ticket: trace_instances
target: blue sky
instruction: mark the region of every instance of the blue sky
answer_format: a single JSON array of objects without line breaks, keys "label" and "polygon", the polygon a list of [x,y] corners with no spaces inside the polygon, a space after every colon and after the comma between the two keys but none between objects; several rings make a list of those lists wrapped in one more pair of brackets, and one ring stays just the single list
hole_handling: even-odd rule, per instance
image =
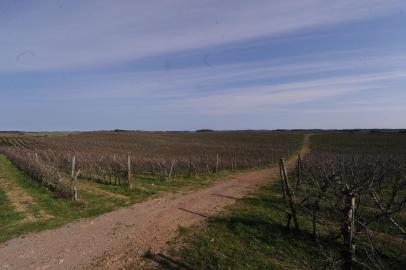
[{"label": "blue sky", "polygon": [[355,1],[303,0],[290,1],[254,0],[195,1],[185,0],[158,1],[56,0],[51,1],[1,0],[0,6],[0,130],[98,130],[103,129],[192,130],[202,128],[231,129],[322,128],[406,128],[406,2],[402,0],[359,0]]}]

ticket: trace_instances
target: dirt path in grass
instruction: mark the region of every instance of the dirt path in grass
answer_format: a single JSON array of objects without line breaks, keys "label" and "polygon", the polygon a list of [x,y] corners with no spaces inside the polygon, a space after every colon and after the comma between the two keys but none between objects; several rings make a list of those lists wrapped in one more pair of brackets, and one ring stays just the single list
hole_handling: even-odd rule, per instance
[{"label": "dirt path in grass", "polygon": [[[222,210],[224,206],[234,203],[236,199],[243,197],[259,186],[279,179],[278,166],[272,168],[240,174],[197,191],[186,193],[167,194],[162,197],[117,210],[94,218],[72,223],[57,229],[49,230],[8,241],[0,246],[0,269],[124,269],[129,265],[139,261],[147,250],[160,251],[166,247],[166,242],[176,235],[176,231],[179,226],[190,226],[200,222]],[[309,150],[309,136],[306,136],[304,146],[301,151],[304,156]],[[286,162],[288,169],[293,169],[297,160],[293,158]]]},{"label": "dirt path in grass", "polygon": [[35,222],[40,220],[44,220],[53,217],[41,209],[35,215],[34,213],[36,205],[35,199],[16,183],[15,176],[10,173],[10,167],[7,163],[5,158],[0,157],[0,187],[5,193],[9,202],[13,205],[15,211],[21,214],[23,218],[20,222]]}]

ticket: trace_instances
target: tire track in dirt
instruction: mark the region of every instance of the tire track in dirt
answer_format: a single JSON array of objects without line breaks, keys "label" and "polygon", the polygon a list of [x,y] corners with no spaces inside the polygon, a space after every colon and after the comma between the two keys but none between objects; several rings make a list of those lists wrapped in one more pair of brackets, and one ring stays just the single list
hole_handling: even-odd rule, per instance
[{"label": "tire track in dirt", "polygon": [[[259,186],[279,179],[279,173],[277,165],[267,169],[238,174],[227,181],[223,181],[197,191],[187,193],[167,194],[161,197],[108,213],[95,218],[78,221],[53,230],[49,230],[8,241],[0,246],[0,269],[87,269],[91,268],[102,269],[121,269],[140,260],[147,250],[158,251],[166,248],[166,242],[176,235],[176,231],[179,226],[189,226],[203,221],[209,216],[219,213],[225,205],[231,204],[254,190]],[[306,135],[301,154],[305,155],[309,150],[309,135]],[[297,158],[291,158],[285,163],[289,171],[294,168]]]}]

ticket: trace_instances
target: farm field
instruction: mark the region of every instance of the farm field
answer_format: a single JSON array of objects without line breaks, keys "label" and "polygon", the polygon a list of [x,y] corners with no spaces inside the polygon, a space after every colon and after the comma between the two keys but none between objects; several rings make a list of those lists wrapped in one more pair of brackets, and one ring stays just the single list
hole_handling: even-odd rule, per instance
[{"label": "farm field", "polygon": [[[278,174],[275,164],[266,168],[251,170],[239,171],[227,176],[224,180],[196,189],[181,188],[182,192],[161,194],[161,196],[107,213],[94,218],[84,219],[54,229],[28,235],[10,240],[0,246],[0,261],[12,269],[37,268],[53,268],[70,269],[74,268],[95,269],[121,269],[136,265],[145,266],[142,258],[148,250],[158,250],[166,247],[166,242],[173,237],[178,226],[190,226],[205,220],[208,216],[217,214],[224,206],[232,204],[237,199],[256,189],[258,185],[277,180]],[[292,150],[293,157],[286,162],[288,168],[293,168],[296,161],[294,156],[298,153],[300,146],[304,152],[308,147],[308,136],[299,133],[298,148]]]},{"label": "farm field", "polygon": [[[26,233],[57,227],[81,218],[91,217],[142,201],[165,192],[176,192],[181,190],[198,188],[240,172],[263,168],[275,163],[280,156],[288,156],[299,148],[302,143],[303,135],[299,133],[279,132],[245,132],[99,132],[56,134],[50,133],[0,134],[0,197],[1,203],[0,216],[1,242]],[[75,185],[78,197],[76,201],[71,195],[72,187],[71,169],[73,156],[75,156],[75,173],[80,170]],[[128,172],[128,156],[131,156],[130,179]]]},{"label": "farm field", "polygon": [[266,270],[271,269],[406,270],[406,0],[323,1],[319,0],[149,1],[81,1],[77,0],[31,1],[0,0],[0,60],[0,270]]},{"label": "farm field", "polygon": [[[302,132],[241,132],[153,132],[112,132],[78,133],[59,135],[20,135],[21,139],[1,147],[0,164],[1,235],[0,241],[6,242],[6,246],[0,247],[0,258],[17,267],[32,264],[43,268],[42,260],[54,264],[65,260],[64,268],[80,265],[97,269],[203,269],[326,269],[344,268],[347,242],[345,232],[348,222],[342,217],[348,217],[345,194],[354,194],[354,224],[350,247],[354,246],[352,269],[403,269],[406,265],[404,231],[406,224],[406,187],[404,162],[406,158],[406,136],[400,133],[360,133],[324,132],[306,135]],[[16,247],[23,254],[35,247],[48,252],[34,255],[41,261],[26,258],[6,260]],[[68,195],[46,182],[44,176],[57,176],[56,183],[63,181],[68,184]],[[277,166],[278,156],[285,159],[288,180],[281,182]],[[10,238],[45,229],[51,230],[8,241]],[[78,193],[77,201],[69,192],[74,183]],[[70,175],[72,156],[75,156],[74,174]],[[301,160],[294,157],[303,146]],[[95,241],[90,250],[88,241]],[[102,159],[113,154],[114,159]],[[80,219],[77,223],[61,226]],[[23,167],[19,162],[31,164]],[[65,253],[66,248],[75,252]]]},{"label": "farm field", "polygon": [[33,146],[33,142],[29,137],[23,136],[19,134],[5,133],[0,133],[0,147],[2,146],[21,147],[28,148]]},{"label": "farm field", "polygon": [[[357,191],[353,237],[351,246],[354,246],[352,265],[352,269],[406,269],[406,244],[403,229],[406,225],[406,212],[404,206],[406,199],[406,190],[404,164],[406,157],[406,134],[370,133],[324,133],[311,136],[311,153],[303,159],[303,163],[300,184],[296,185],[298,179],[297,168],[288,175],[296,197],[296,207],[299,229],[295,228],[293,222],[287,227],[287,213],[291,214],[283,195],[284,188],[280,181],[266,185],[251,195],[240,200],[220,215],[209,218],[206,226],[182,227],[178,230],[178,236],[172,240],[166,256],[152,253],[147,255],[154,263],[151,268],[157,267],[167,269],[178,268],[191,269],[348,269],[345,265],[348,253],[343,253],[346,249],[347,238],[345,238],[342,216],[344,195],[340,195],[338,203],[333,203],[336,199],[336,192],[340,194],[340,189],[331,190],[325,185],[325,194],[316,187],[328,183],[334,188],[335,183],[346,182],[350,188],[361,186],[363,190]],[[338,164],[334,172],[336,180],[330,183],[327,179],[333,164]],[[376,190],[379,194],[376,201],[370,193]],[[383,178],[378,178],[379,172],[384,172]],[[383,209],[377,202],[382,199]],[[364,185],[356,180],[361,180],[369,185]],[[383,188],[371,187],[372,183]],[[374,177],[381,180],[372,182]],[[318,208],[313,206],[318,202]]]}]

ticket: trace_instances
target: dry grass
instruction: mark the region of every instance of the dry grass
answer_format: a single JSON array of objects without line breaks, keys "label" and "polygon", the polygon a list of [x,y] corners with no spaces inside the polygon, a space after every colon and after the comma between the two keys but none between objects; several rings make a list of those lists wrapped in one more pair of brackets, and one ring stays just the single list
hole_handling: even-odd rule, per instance
[{"label": "dry grass", "polygon": [[47,213],[42,209],[37,211],[35,210],[38,206],[33,197],[13,181],[13,177],[9,174],[3,163],[0,163],[0,187],[5,193],[9,202],[12,204],[16,212],[20,213],[23,217],[22,222],[35,222],[44,220],[54,217]]}]

